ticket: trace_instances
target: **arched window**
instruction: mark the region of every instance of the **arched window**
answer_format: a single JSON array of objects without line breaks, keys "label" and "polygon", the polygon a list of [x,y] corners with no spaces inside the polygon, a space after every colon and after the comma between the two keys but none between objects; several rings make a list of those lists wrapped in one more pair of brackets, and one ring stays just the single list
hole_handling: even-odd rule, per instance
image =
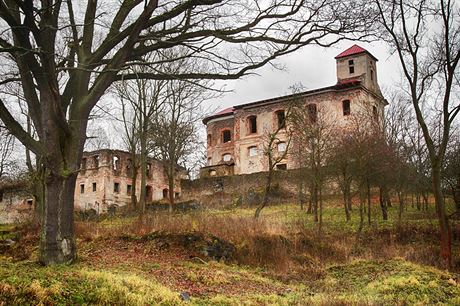
[{"label": "arched window", "polygon": [[279,130],[280,129],[285,128],[285,114],[284,110],[280,110],[276,111],[277,125]]},{"label": "arched window", "polygon": [[373,119],[376,121],[378,121],[378,111],[376,106],[372,106],[373,114]]},{"label": "arched window", "polygon": [[250,116],[247,118],[248,134],[258,133],[257,132],[257,117],[255,116]]},{"label": "arched window", "polygon": [[350,115],[351,113],[350,100],[346,100],[342,101],[342,103],[343,115],[346,116]]},{"label": "arched window", "polygon": [[231,140],[231,134],[230,130],[225,130],[223,131],[222,132],[222,143],[230,142]]},{"label": "arched window", "polygon": [[315,123],[317,120],[317,108],[316,104],[311,104],[307,105],[308,114],[310,122]]}]

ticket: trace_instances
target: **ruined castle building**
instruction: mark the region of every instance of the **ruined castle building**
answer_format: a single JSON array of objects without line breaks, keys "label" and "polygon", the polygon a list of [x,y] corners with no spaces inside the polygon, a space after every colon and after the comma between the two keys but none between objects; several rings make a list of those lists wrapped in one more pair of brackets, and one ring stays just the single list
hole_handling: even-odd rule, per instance
[{"label": "ruined castle building", "polygon": [[[131,195],[134,191],[132,176],[133,166],[129,153],[124,151],[104,149],[91,152],[84,152],[81,166],[81,170],[77,178],[75,192],[74,205],[76,210],[86,211],[91,210],[98,214],[105,213],[111,209],[116,210],[116,208],[126,206],[131,200]],[[153,159],[149,159],[147,166],[146,203],[167,199],[169,194],[167,177],[160,161]],[[180,185],[180,178],[181,172],[180,171],[175,184],[174,196],[179,197],[181,192]],[[139,170],[137,175],[136,184],[136,195],[139,200],[141,180]]]},{"label": "ruined castle building", "polygon": [[[335,57],[336,61],[337,81],[335,85],[284,96],[238,105],[225,109],[204,119],[207,130],[207,165],[201,169],[201,176],[222,176],[238,174],[246,174],[268,170],[268,162],[263,153],[263,147],[268,133],[277,130],[278,125],[283,125],[288,107],[294,103],[298,106],[305,107],[314,118],[319,115],[333,123],[338,133],[343,133],[347,128],[356,123],[367,126],[376,124],[380,127],[383,122],[384,108],[387,104],[378,85],[377,74],[377,59],[368,51],[358,45],[354,45]],[[286,154],[286,160],[277,165],[277,169],[292,169],[297,167],[292,155]],[[286,150],[287,135],[284,128],[277,135],[279,139],[276,145],[279,152]]]}]

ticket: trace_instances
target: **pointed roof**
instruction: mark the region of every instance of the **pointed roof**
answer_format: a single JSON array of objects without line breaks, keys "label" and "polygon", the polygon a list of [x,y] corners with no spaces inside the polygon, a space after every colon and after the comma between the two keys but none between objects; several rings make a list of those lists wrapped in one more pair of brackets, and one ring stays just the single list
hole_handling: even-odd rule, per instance
[{"label": "pointed roof", "polygon": [[367,53],[370,56],[377,61],[377,57],[376,59],[370,52],[363,48],[355,44],[354,45],[342,52],[335,57],[335,59],[337,59],[349,56],[363,53]]}]

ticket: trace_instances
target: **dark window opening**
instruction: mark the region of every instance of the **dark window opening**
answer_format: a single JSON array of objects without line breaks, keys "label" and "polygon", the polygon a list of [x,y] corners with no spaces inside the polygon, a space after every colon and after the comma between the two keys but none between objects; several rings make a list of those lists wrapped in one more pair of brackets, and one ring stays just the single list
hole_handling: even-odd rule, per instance
[{"label": "dark window opening", "polygon": [[231,140],[231,134],[230,130],[224,130],[222,133],[222,141],[223,143],[230,142]]},{"label": "dark window opening", "polygon": [[99,155],[97,155],[93,157],[93,161],[94,167],[95,168],[97,169],[99,166]]},{"label": "dark window opening", "polygon": [[376,121],[378,121],[378,114],[377,107],[375,106],[371,107],[373,108],[373,119]]},{"label": "dark window opening", "polygon": [[277,164],[276,167],[277,170],[287,170],[287,165],[285,164]]},{"label": "dark window opening", "polygon": [[33,205],[33,201],[34,200],[31,199],[27,200],[27,203],[29,207],[32,207]]},{"label": "dark window opening", "polygon": [[342,100],[343,115],[346,116],[350,115],[351,114],[350,101],[348,100],[344,100],[343,102]]},{"label": "dark window opening", "polygon": [[0,192],[0,202],[4,201],[3,200],[4,192],[2,189]]},{"label": "dark window opening", "polygon": [[118,183],[114,183],[114,191],[115,193],[119,193],[120,191],[120,184]]},{"label": "dark window opening", "polygon": [[179,192],[175,192],[175,198],[179,198],[180,197],[180,193]]},{"label": "dark window opening", "polygon": [[151,163],[147,163],[146,168],[146,173],[147,177],[150,177],[152,173],[152,165]]},{"label": "dark window opening", "polygon": [[95,192],[97,191],[97,185],[94,181],[94,183],[92,183],[92,191]]},{"label": "dark window opening", "polygon": [[316,104],[310,104],[307,106],[308,114],[310,122],[315,123],[317,120],[317,108]]},{"label": "dark window opening", "polygon": [[276,112],[277,118],[278,128],[280,129],[285,128],[285,114],[284,110],[281,110]]},{"label": "dark window opening", "polygon": [[146,202],[152,202],[153,196],[153,190],[152,186],[146,186]]},{"label": "dark window opening", "polygon": [[257,117],[255,116],[250,116],[249,118],[248,116],[248,121],[249,133],[257,133]]},{"label": "dark window opening", "polygon": [[127,195],[131,195],[132,191],[132,185],[127,185]]},{"label": "dark window opening", "polygon": [[349,73],[352,74],[354,73],[354,60],[350,60],[348,61],[349,69]]},{"label": "dark window opening", "polygon": [[132,176],[133,175],[132,170],[133,172],[133,164],[131,159],[127,159],[126,170],[126,172],[128,176]]},{"label": "dark window opening", "polygon": [[85,188],[84,184],[81,184],[80,187],[80,193],[83,194],[85,190]]},{"label": "dark window opening", "polygon": [[371,68],[370,73],[370,75],[372,82],[374,78],[374,72]]},{"label": "dark window opening", "polygon": [[164,190],[163,188],[162,195],[163,193],[163,198],[168,198],[169,192],[167,188],[165,188]]}]

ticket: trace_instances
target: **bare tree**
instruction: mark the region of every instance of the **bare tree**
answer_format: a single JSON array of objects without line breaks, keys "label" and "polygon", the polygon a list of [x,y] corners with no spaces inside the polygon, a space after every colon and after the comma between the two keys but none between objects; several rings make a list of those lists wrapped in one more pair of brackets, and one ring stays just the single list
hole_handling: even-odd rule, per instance
[{"label": "bare tree", "polygon": [[[124,79],[237,79],[283,55],[291,53],[306,45],[313,44],[328,46],[351,35],[357,39],[366,33],[374,22],[358,0],[331,1],[289,0],[260,2],[254,1],[206,0],[169,1],[149,0],[124,0],[112,4],[109,11],[97,1],[78,2],[79,8],[74,10],[75,2],[58,0],[28,1],[0,0],[0,46],[2,65],[8,68],[0,81],[2,86],[12,82],[21,86],[37,139],[32,138],[23,128],[6,102],[12,97],[4,90],[0,99],[0,119],[20,142],[38,156],[44,171],[44,207],[39,254],[39,260],[45,264],[72,262],[76,256],[73,215],[74,188],[82,156],[90,113],[113,82]],[[158,62],[145,60],[144,55],[152,53],[159,53],[181,46],[187,49],[186,56],[205,63],[202,70],[171,76],[161,69]],[[154,72],[134,73],[126,68],[136,64],[150,65]]]},{"label": "bare tree", "polygon": [[14,144],[15,140],[13,135],[7,130],[5,128],[0,126],[0,180],[6,175],[10,174],[11,168],[14,162],[10,159],[13,152],[14,148]]},{"label": "bare tree", "polygon": [[[420,0],[407,2],[402,0],[393,1],[375,0],[380,18],[380,22],[384,29],[383,37],[390,45],[399,58],[405,80],[405,89],[410,99],[423,135],[427,147],[431,168],[431,173],[433,190],[440,231],[441,256],[450,268],[452,260],[452,234],[446,210],[442,189],[442,167],[453,121],[460,111],[460,103],[452,101],[453,95],[460,85],[458,81],[458,65],[460,58],[460,17],[458,13],[459,7],[455,1],[441,0],[437,2],[425,0]],[[440,112],[438,128],[440,132],[439,136],[429,127],[427,114],[423,112],[422,106],[426,103],[431,105]],[[430,92],[437,92],[433,96]]]}]

